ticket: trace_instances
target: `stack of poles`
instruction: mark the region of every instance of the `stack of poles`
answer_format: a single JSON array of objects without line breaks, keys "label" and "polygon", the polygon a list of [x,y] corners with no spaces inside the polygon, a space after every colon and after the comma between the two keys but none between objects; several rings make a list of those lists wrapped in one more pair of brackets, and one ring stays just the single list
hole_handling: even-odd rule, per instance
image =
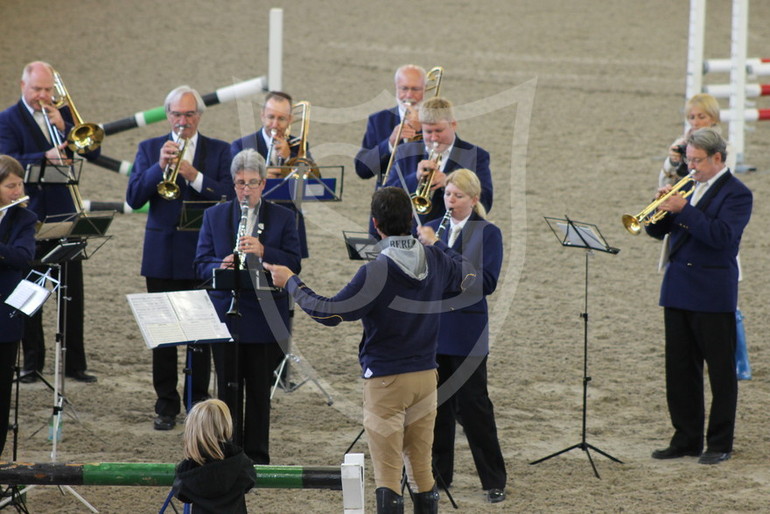
[{"label": "stack of poles", "polygon": [[[770,76],[770,58],[747,58],[748,20],[749,0],[733,0],[732,7],[731,40],[731,59],[718,59],[704,60],[704,48],[706,0],[691,0],[690,7],[689,34],[686,91],[686,99],[702,91],[718,98],[729,98],[729,109],[720,111],[721,118],[729,123],[728,139],[735,150],[739,171],[744,171],[752,167],[743,166],[745,159],[745,127],[747,122],[770,120],[770,109],[757,109],[746,105],[746,97],[770,96],[770,84],[747,84],[747,76]],[[703,85],[703,76],[707,73],[727,73],[731,76],[729,84]]]},{"label": "stack of poles", "polygon": [[[264,93],[269,91],[282,89],[283,19],[283,10],[279,8],[271,8],[269,18],[268,61],[268,75],[220,88],[213,92],[202,96],[203,102],[207,107]],[[145,126],[165,120],[166,115],[164,106],[159,106],[116,121],[100,124],[107,136],[136,128]],[[126,176],[130,175],[132,168],[132,162],[113,158],[103,154],[91,163]],[[101,202],[84,200],[84,207],[86,211],[104,210],[113,210],[123,213],[129,213],[134,211],[124,202]],[[146,205],[135,211],[140,212],[147,212],[148,206]]]}]

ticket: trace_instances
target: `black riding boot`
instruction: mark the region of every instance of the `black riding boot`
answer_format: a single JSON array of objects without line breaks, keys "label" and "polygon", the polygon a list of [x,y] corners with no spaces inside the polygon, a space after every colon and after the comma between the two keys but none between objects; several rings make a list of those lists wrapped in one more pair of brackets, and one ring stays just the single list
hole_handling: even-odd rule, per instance
[{"label": "black riding boot", "polygon": [[404,506],[403,497],[399,495],[388,487],[379,487],[376,491],[377,514],[403,514],[404,510]]},{"label": "black riding boot", "polygon": [[413,495],[414,507],[414,514],[438,514],[439,493],[435,484],[431,491],[419,493]]}]

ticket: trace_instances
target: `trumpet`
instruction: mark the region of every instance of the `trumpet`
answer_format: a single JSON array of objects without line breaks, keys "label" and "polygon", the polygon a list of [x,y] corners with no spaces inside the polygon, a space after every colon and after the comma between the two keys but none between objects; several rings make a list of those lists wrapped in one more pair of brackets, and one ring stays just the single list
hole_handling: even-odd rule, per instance
[{"label": "trumpet", "polygon": [[[401,135],[405,124],[408,118],[409,108],[412,104],[412,101],[404,102],[406,111],[398,129],[396,140],[387,165],[385,171],[382,175],[382,179],[381,184],[385,184],[393,164],[397,148],[402,140]],[[432,91],[434,97],[439,96],[440,90],[441,80],[443,76],[443,67],[437,66],[426,73],[426,80],[425,93]],[[420,141],[424,138],[420,132],[413,137],[405,142],[411,142]]]},{"label": "trumpet", "polygon": [[691,195],[695,188],[682,192],[681,190],[689,184],[695,181],[694,176],[697,170],[693,170],[674,185],[670,191],[651,203],[635,216],[627,214],[622,216],[622,221],[624,226],[631,234],[636,235],[640,233],[643,226],[658,223],[667,213],[667,211],[657,211],[658,207],[673,195],[678,194],[685,198]]},{"label": "trumpet", "polygon": [[81,155],[95,150],[100,147],[105,135],[104,130],[100,126],[93,123],[84,123],[64,84],[60,74],[56,70],[52,70],[54,81],[55,96],[52,99],[52,105],[58,109],[65,105],[68,105],[72,115],[75,126],[71,129],[66,138],[69,149]]},{"label": "trumpet", "polygon": [[414,194],[411,195],[411,199],[416,211],[420,214],[428,214],[432,209],[432,203],[430,199],[433,179],[436,171],[440,166],[442,158],[442,154],[437,151],[439,142],[434,140],[432,149],[429,156],[429,160],[433,162],[434,166],[428,174],[423,176],[418,183]]},{"label": "trumpet", "polygon": [[22,207],[26,207],[26,203],[29,199],[29,196],[23,196],[16,200],[11,202],[8,204],[4,206],[0,207],[0,212],[2,212],[13,207],[17,205],[21,205]]},{"label": "trumpet", "polygon": [[169,162],[166,166],[163,173],[163,179],[157,186],[158,193],[163,199],[171,201],[179,197],[180,189],[176,181],[181,164],[184,159],[185,152],[189,141],[187,138],[181,138],[182,143],[182,147],[177,155],[177,159],[175,163]]}]

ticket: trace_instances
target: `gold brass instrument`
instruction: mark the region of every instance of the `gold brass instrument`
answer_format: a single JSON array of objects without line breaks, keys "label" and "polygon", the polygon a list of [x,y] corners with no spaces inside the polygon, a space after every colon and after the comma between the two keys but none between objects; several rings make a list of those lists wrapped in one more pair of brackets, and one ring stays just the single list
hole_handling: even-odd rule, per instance
[{"label": "gold brass instrument", "polygon": [[[292,111],[299,110],[300,130],[298,141],[289,146],[299,146],[297,155],[287,160],[284,164],[285,169],[281,171],[282,178],[289,174],[286,169],[293,167],[304,166],[308,169],[305,171],[304,178],[320,178],[320,172],[317,165],[312,159],[308,157],[308,149],[307,151],[310,116],[310,103],[306,101],[300,101],[292,106]],[[287,140],[289,136],[287,129]]]},{"label": "gold brass instrument", "polygon": [[627,214],[622,216],[622,221],[624,226],[631,234],[636,235],[640,233],[643,226],[659,222],[669,212],[665,211],[658,211],[657,208],[669,198],[673,195],[678,194],[685,198],[691,195],[694,190],[694,187],[687,191],[681,193],[681,190],[691,182],[694,182],[694,175],[696,171],[694,170],[674,185],[670,191],[651,203],[635,216]]},{"label": "gold brass instrument", "polygon": [[442,156],[437,150],[439,143],[435,140],[428,159],[435,164],[434,168],[426,175],[419,180],[415,193],[411,195],[411,199],[416,211],[420,214],[428,214],[432,209],[432,203],[431,199],[432,194],[431,189],[434,175],[436,170],[440,167]]},{"label": "gold brass instrument", "polygon": [[74,121],[75,125],[70,131],[67,136],[68,149],[79,154],[84,154],[97,149],[101,144],[105,135],[104,130],[99,126],[93,123],[84,123],[62,80],[60,75],[56,70],[52,70],[54,79],[54,84],[55,94],[52,100],[52,105],[58,109],[65,105],[68,105]]},{"label": "gold brass instrument", "polygon": [[[381,184],[385,184],[395,159],[396,150],[398,146],[402,141],[401,135],[405,124],[408,118],[411,105],[411,101],[404,101],[405,107],[405,113],[398,130],[396,140],[387,165],[385,171],[382,175],[382,179]],[[426,80],[425,93],[432,91],[434,97],[439,96],[441,81],[443,74],[443,67],[437,66],[426,72]],[[413,137],[404,142],[408,142],[423,141],[422,133],[418,133]]]},{"label": "gold brass instrument", "polygon": [[158,193],[163,199],[171,201],[179,197],[180,189],[176,181],[181,164],[184,159],[185,152],[189,141],[187,138],[181,138],[182,146],[177,156],[176,162],[172,164],[171,162],[167,163],[163,173],[163,179],[157,186]]},{"label": "gold brass instrument", "polygon": [[26,203],[29,199],[29,196],[23,196],[16,200],[11,202],[8,204],[4,206],[0,207],[0,212],[2,212],[13,207],[17,205],[21,205],[22,207],[26,207]]}]

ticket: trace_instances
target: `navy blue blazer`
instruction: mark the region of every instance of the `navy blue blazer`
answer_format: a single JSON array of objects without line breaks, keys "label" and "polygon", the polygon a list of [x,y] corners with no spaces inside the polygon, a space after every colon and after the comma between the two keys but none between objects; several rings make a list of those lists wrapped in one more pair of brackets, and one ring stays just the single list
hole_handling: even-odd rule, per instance
[{"label": "navy blue blazer", "polygon": [[[480,200],[488,212],[491,210],[493,201],[493,187],[490,168],[490,160],[489,153],[482,148],[464,141],[457,136],[443,172],[448,175],[453,170],[465,168],[475,172],[480,181],[482,189]],[[402,171],[407,187],[407,191],[410,195],[415,192],[417,185],[417,167],[419,162],[428,158],[424,142],[420,141],[398,145],[395,161],[387,180],[386,186],[402,187],[396,167]],[[444,188],[438,188],[431,197],[432,209],[428,214],[419,215],[422,223],[444,216],[445,211],[443,198]]]},{"label": "navy blue blazer", "polygon": [[162,198],[157,192],[157,186],[162,180],[163,171],[159,164],[160,150],[164,143],[172,138],[170,134],[140,142],[127,189],[126,200],[131,208],[137,209],[150,202],[145,232],[141,274],[146,277],[181,280],[195,279],[196,275],[193,263],[198,236],[197,231],[181,231],[177,229],[183,201],[218,201],[224,197],[231,198],[235,195],[230,170],[230,148],[228,143],[199,134],[192,165],[203,174],[203,186],[199,194],[180,176],[176,179],[181,191],[178,198],[170,201]]},{"label": "navy blue blazer", "polygon": [[738,269],[736,259],[743,231],[750,218],[753,200],[751,191],[728,170],[707,191],[695,207],[688,203],[680,213],[667,215],[659,222],[646,227],[648,234],[659,239],[669,232],[670,256],[662,284],[660,299],[660,306],[703,312],[732,312],[737,309]]},{"label": "navy blue blazer", "polygon": [[[45,152],[53,147],[21,100],[19,102],[0,113],[0,154],[10,155],[19,161],[25,169],[28,164],[39,164],[43,161]],[[47,217],[73,213],[75,209],[71,194],[65,185],[57,184],[45,185],[25,185],[26,194],[30,197],[29,204],[29,209],[36,213],[39,220],[43,220]],[[65,122],[65,134],[73,128],[73,121],[69,108],[65,106],[59,110]],[[101,149],[97,149],[85,155],[86,159],[91,160],[99,157]],[[66,148],[66,155],[71,158],[74,154]]]},{"label": "navy blue blazer", "polygon": [[[464,356],[483,356],[489,353],[489,339],[488,310],[486,297],[495,291],[503,259],[503,244],[501,231],[497,226],[472,213],[451,248],[461,254],[475,267],[478,278],[460,295],[445,295],[440,322],[437,354]],[[450,233],[449,226],[440,239],[447,244]],[[441,220],[436,219],[426,224],[436,230]]]},{"label": "navy blue blazer", "polygon": [[[240,308],[242,315],[239,319],[238,333],[241,343],[267,343],[285,341],[289,339],[289,311],[288,296],[284,289],[272,292],[259,291],[259,296],[253,290],[245,290],[240,293]],[[241,214],[240,206],[236,200],[213,206],[205,212],[195,257],[197,276],[202,280],[211,280],[213,269],[219,268],[223,259],[233,253]],[[265,225],[259,238],[264,247],[263,261],[288,266],[295,274],[301,271],[301,260],[298,236],[293,211],[264,200],[260,204],[258,222]],[[231,328],[232,318],[225,315],[231,303],[231,293],[227,291],[208,291],[221,320]]]},{"label": "navy blue blazer", "polygon": [[28,271],[35,252],[35,225],[38,217],[31,211],[25,208],[17,206],[7,210],[0,224],[0,315],[2,330],[0,337],[0,342],[12,342],[20,340],[23,334],[23,314],[17,313],[11,319],[10,314],[14,309],[5,303],[5,299],[9,296]]},{"label": "navy blue blazer", "polygon": [[354,158],[355,170],[358,176],[364,179],[368,179],[377,176],[377,183],[379,187],[381,180],[381,175],[387,167],[390,156],[389,138],[394,128],[400,124],[400,118],[397,106],[390,109],[382,110],[369,116],[366,129],[360,149]]}]

